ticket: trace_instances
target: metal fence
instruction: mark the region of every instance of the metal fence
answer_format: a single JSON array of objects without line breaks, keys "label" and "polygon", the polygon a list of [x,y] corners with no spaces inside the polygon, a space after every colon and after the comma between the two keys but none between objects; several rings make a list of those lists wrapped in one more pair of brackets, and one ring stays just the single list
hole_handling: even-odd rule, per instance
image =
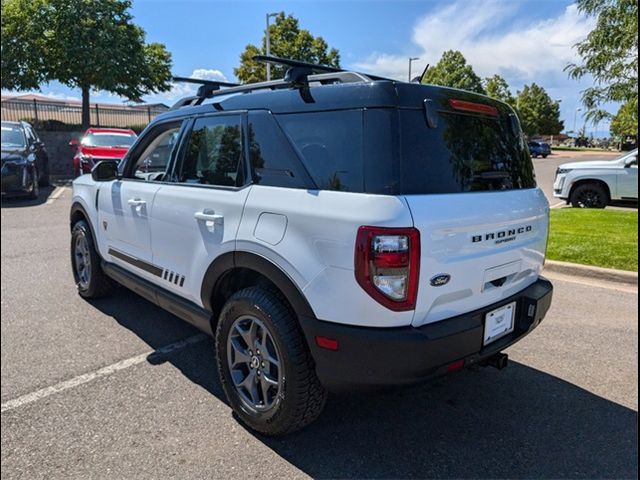
[{"label": "metal fence", "polygon": [[[82,106],[40,101],[33,99],[32,101],[20,100],[2,100],[1,105],[1,118],[5,121],[17,121],[24,120],[34,122],[59,122],[70,125],[80,125],[82,121]],[[158,115],[167,109],[152,107],[106,107],[94,103],[90,108],[90,122],[92,126],[103,127],[125,127],[145,125]]]}]

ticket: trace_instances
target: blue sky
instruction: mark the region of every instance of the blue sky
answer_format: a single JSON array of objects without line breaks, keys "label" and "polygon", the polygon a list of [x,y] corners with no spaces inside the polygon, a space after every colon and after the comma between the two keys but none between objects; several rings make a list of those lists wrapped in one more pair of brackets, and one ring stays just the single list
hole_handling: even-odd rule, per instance
[{"label": "blue sky", "polygon": [[[234,80],[233,71],[246,44],[260,42],[265,28],[265,13],[283,11],[298,17],[301,27],[325,38],[329,45],[340,49],[342,66],[403,79],[407,76],[408,56],[421,58],[414,65],[414,72],[420,72],[426,63],[435,64],[444,50],[453,49],[461,50],[477,73],[483,77],[498,73],[505,77],[514,91],[533,81],[545,87],[553,98],[561,101],[561,114],[567,130],[572,130],[581,90],[591,85],[589,79],[579,82],[568,79],[563,67],[576,56],[573,45],[588,33],[595,21],[580,15],[569,0],[519,0],[381,1],[252,1],[134,0],[132,11],[136,22],[147,31],[147,42],[163,42],[172,54],[174,74]],[[180,96],[190,93],[191,86],[177,85],[171,92],[145,97],[146,101],[172,103]],[[79,92],[55,83],[42,86],[42,94],[79,99]],[[93,92],[92,102],[117,102],[123,100],[104,92]],[[597,130],[603,134],[609,129],[603,122]],[[579,111],[576,125],[581,128],[583,120]],[[616,105],[609,105],[609,110],[615,114]],[[587,132],[595,130],[592,126],[587,126]]]}]

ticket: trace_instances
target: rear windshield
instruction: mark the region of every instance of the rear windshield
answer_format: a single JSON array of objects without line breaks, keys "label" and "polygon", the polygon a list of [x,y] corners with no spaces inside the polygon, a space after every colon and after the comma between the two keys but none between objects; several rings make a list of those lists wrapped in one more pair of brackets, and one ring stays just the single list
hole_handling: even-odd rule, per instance
[{"label": "rear windshield", "polygon": [[439,193],[455,193],[494,190],[507,190],[531,188],[535,187],[535,179],[532,164],[519,132],[515,133],[509,115],[491,116],[442,111],[438,113],[437,128],[429,128],[425,122],[423,112],[411,110],[400,112],[402,172],[402,189],[404,194]]},{"label": "rear windshield", "polygon": [[307,170],[319,189],[382,194],[430,194],[534,188],[535,180],[531,160],[516,123],[515,130],[508,113],[494,116],[453,112],[444,110],[435,113],[436,123],[428,126],[423,109],[403,109],[381,108],[374,109],[277,115],[278,121],[298,152]]},{"label": "rear windshield", "polygon": [[128,148],[134,143],[137,137],[133,134],[107,133],[93,132],[84,136],[81,142],[83,146],[89,147]]}]

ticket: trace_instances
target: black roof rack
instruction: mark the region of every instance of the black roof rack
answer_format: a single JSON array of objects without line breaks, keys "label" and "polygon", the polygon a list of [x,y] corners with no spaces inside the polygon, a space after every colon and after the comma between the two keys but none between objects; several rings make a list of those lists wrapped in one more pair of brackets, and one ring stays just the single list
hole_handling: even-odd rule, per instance
[{"label": "black roof rack", "polygon": [[[199,105],[207,98],[238,93],[248,93],[253,91],[270,89],[271,90],[295,87],[307,92],[303,96],[309,101],[308,90],[310,81],[324,84],[340,82],[346,83],[365,82],[376,80],[391,80],[387,78],[345,70],[340,68],[272,56],[256,55],[251,59],[289,67],[283,79],[241,85],[230,83],[179,77],[174,77],[174,80],[202,84],[195,96],[185,97],[172,106],[171,110],[187,106],[194,106]],[[228,87],[223,89],[219,87]]]},{"label": "black roof rack", "polygon": [[187,77],[174,76],[173,80],[177,82],[190,83],[201,85],[198,89],[196,95],[194,96],[184,98],[177,102],[172,108],[173,109],[192,104],[195,99],[202,99],[199,103],[206,98],[210,98],[214,92],[219,91],[223,87],[232,87],[239,86],[239,84],[234,83]]}]

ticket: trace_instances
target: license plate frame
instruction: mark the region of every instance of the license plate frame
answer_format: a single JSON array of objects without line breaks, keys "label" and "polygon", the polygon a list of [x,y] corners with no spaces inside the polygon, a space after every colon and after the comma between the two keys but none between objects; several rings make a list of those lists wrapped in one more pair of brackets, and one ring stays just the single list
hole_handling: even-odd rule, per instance
[{"label": "license plate frame", "polygon": [[483,345],[485,346],[514,331],[515,327],[516,302],[515,301],[490,311],[485,314],[483,340]]}]

